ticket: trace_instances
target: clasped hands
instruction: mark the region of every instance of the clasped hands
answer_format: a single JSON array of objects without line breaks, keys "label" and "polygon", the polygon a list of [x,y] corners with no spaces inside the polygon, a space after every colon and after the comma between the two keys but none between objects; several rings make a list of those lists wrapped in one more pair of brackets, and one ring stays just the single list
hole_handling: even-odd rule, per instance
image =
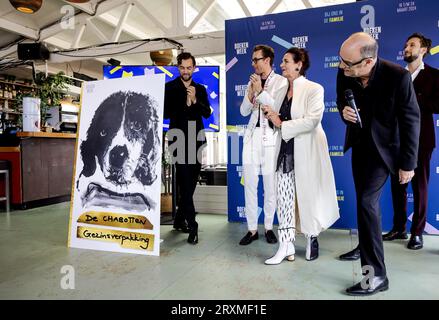
[{"label": "clasped hands", "polygon": [[261,76],[255,73],[251,75],[249,80],[250,82],[248,90],[248,97],[250,101],[252,101],[254,97],[260,94],[260,91],[261,93],[263,89],[262,87]]},{"label": "clasped hands", "polygon": [[196,88],[193,86],[189,86],[185,89],[187,89],[187,99],[186,104],[188,107],[192,105],[192,104],[196,104]]}]

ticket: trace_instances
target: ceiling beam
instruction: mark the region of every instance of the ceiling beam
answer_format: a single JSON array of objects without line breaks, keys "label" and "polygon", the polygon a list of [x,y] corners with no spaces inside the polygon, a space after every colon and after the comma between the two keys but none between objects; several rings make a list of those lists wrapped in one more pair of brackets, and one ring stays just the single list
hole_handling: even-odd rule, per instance
[{"label": "ceiling beam", "polygon": [[[99,49],[93,48],[61,54],[51,53],[50,62],[55,63],[61,63],[78,60],[88,59],[92,59],[97,55],[106,55],[116,57],[119,55],[143,54],[147,52],[168,49],[175,49],[175,46],[167,41],[162,40],[146,43],[138,47],[139,41],[131,44],[113,45],[107,46],[106,48],[100,47]],[[217,55],[224,54],[225,48],[224,40],[225,36],[225,31],[215,31],[217,32],[212,32],[189,37],[187,36],[174,37],[173,40],[180,42],[183,46],[185,48],[189,49],[194,56],[198,56]],[[53,37],[48,42],[60,48],[65,48],[68,43],[62,40],[57,39]],[[117,52],[125,51],[133,47],[131,51],[120,54]],[[99,59],[103,57],[95,57]]]},{"label": "ceiling beam", "polygon": [[313,8],[313,7],[309,0],[302,0],[302,2],[306,8]]},{"label": "ceiling beam", "polygon": [[[95,16],[98,16],[127,3],[132,3],[128,0],[107,0],[99,4],[97,8]],[[53,36],[63,31],[64,31],[63,26],[59,23],[50,27],[40,30],[40,40],[43,40]],[[78,25],[85,23],[91,16],[86,13],[81,13],[69,19],[73,19],[75,25],[80,24]]]},{"label": "ceiling beam", "polygon": [[204,18],[207,13],[214,4],[215,4],[216,0],[210,0],[198,14],[191,23],[188,28],[189,32],[191,32],[200,21],[203,17]]},{"label": "ceiling beam", "polygon": [[0,29],[3,29],[9,32],[15,33],[30,39],[37,40],[38,38],[38,30],[33,29],[16,23],[9,20],[3,19],[5,18],[0,18]]},{"label": "ceiling beam", "polygon": [[79,47],[79,43],[84,33],[86,26],[86,24],[83,24],[76,28],[76,31],[73,42],[72,41],[70,49],[71,48],[77,48]]},{"label": "ceiling beam", "polygon": [[61,0],[67,5],[69,5],[74,7],[90,15],[94,15],[97,4],[92,1],[91,1],[84,3],[77,3],[69,2],[66,0]]},{"label": "ceiling beam", "polygon": [[[149,35],[134,27],[133,27],[127,23],[126,23],[124,27],[124,31],[135,38],[140,39],[145,39],[149,37]],[[111,26],[116,27],[118,24],[119,19],[115,17],[111,14],[109,13],[105,13],[97,17],[97,18],[105,22]]]},{"label": "ceiling beam", "polygon": [[121,32],[123,31],[124,27],[125,24],[130,12],[134,5],[131,3],[130,3],[126,5],[119,19],[118,24],[114,32],[111,40],[112,42],[116,42],[119,40]]},{"label": "ceiling beam", "polygon": [[168,31],[169,33],[169,29],[162,24],[147,8],[145,8],[141,2],[137,0],[135,0],[135,2],[136,8],[137,8],[150,20],[160,29],[166,34]]},{"label": "ceiling beam", "polygon": [[87,26],[91,27],[92,31],[98,36],[101,41],[105,43],[110,41],[101,30],[97,27],[95,23],[90,19],[87,23]]},{"label": "ceiling beam", "polygon": [[238,0],[238,2],[244,12],[246,16],[247,17],[251,17],[252,15],[250,11],[246,5],[243,0]]},{"label": "ceiling beam", "polygon": [[187,28],[186,21],[186,0],[171,0],[172,2],[172,18],[173,24],[170,33],[175,34],[182,34],[189,33]]},{"label": "ceiling beam", "polygon": [[283,3],[283,0],[276,0],[273,4],[267,11],[265,14],[272,14],[277,7],[282,3]]}]

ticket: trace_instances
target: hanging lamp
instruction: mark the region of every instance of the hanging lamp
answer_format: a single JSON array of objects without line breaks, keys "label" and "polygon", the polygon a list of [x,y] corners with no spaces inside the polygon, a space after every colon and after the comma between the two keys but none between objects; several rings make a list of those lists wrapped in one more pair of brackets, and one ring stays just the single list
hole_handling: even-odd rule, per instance
[{"label": "hanging lamp", "polygon": [[32,14],[36,12],[41,8],[42,4],[42,0],[9,0],[9,1],[14,8],[19,11],[23,13]]}]

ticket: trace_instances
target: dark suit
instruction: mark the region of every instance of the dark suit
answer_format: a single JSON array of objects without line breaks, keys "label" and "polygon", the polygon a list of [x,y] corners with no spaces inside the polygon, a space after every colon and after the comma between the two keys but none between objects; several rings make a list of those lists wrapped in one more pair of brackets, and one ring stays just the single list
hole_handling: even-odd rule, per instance
[{"label": "dark suit", "polygon": [[373,267],[375,276],[386,276],[386,271],[384,261],[384,253],[382,241],[381,215],[379,205],[379,201],[383,187],[390,173],[397,174],[399,169],[410,171],[416,167],[419,136],[419,128],[420,114],[411,78],[410,73],[400,66],[382,59],[378,59],[370,77],[368,85],[363,88],[360,82],[355,78],[346,77],[340,68],[337,78],[337,105],[341,115],[344,107],[348,105],[344,95],[346,89],[352,89],[363,124],[363,129],[357,125],[343,120],[347,125],[345,140],[344,151],[352,147],[352,168],[357,200],[357,215],[359,235],[359,244],[362,266],[368,265]]},{"label": "dark suit", "polygon": [[[439,113],[439,70],[431,67],[425,64],[424,69],[419,72],[413,83],[421,113],[420,132],[420,137],[418,155],[418,164],[415,170],[415,175],[411,182],[413,191],[414,203],[414,213],[412,221],[411,231],[412,235],[422,235],[426,224],[428,197],[428,186],[430,171],[430,161],[433,150],[436,146],[435,139],[435,129],[433,115]],[[392,196],[394,212],[394,219],[393,230],[398,231],[405,231],[407,218],[407,188],[408,184],[399,184],[397,176],[392,175]]]},{"label": "dark suit", "polygon": [[[211,110],[207,94],[205,87],[192,81],[191,86],[196,87],[196,104],[190,106],[186,106],[187,90],[180,77],[167,83],[165,87],[164,116],[165,119],[170,119],[170,124],[169,129],[179,129],[184,133],[185,141],[181,146],[184,146],[184,156],[181,162],[176,162],[176,174],[178,193],[180,196],[178,202],[178,209],[175,217],[175,221],[180,224],[185,218],[189,228],[196,228],[197,224],[195,221],[195,210],[193,200],[193,196],[200,171],[201,165],[197,159],[197,152],[204,146],[205,142],[204,127],[202,117],[207,118],[211,115]],[[175,157],[183,151],[176,149],[172,156],[174,160],[179,161]],[[179,144],[178,138],[168,143],[170,147],[175,143]]]}]

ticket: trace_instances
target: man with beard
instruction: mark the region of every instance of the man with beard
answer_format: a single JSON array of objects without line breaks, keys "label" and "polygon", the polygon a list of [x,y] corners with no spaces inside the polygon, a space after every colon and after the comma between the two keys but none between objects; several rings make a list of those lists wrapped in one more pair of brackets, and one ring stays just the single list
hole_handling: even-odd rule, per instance
[{"label": "man with beard", "polygon": [[[193,196],[198,178],[201,168],[200,158],[201,150],[205,145],[204,127],[202,117],[207,118],[211,115],[211,110],[206,90],[204,86],[193,81],[192,76],[196,66],[195,58],[188,52],[183,52],[177,56],[177,63],[180,76],[174,80],[166,83],[165,89],[164,110],[164,119],[170,119],[170,124],[168,133],[170,150],[175,149],[176,153],[172,153],[172,162],[176,164],[176,175],[179,198],[178,203],[178,208],[174,221],[174,228],[182,231],[186,233],[189,232],[188,243],[195,244],[198,242],[198,224],[195,219],[195,210],[193,200]],[[178,138],[184,139],[183,143]],[[196,141],[192,141],[195,137]],[[176,146],[172,146],[175,142]]]},{"label": "man with beard", "polygon": [[[415,170],[415,174],[411,183],[413,191],[414,205],[414,211],[411,228],[411,236],[407,246],[410,249],[415,250],[423,248],[423,238],[422,236],[426,223],[428,196],[428,186],[430,170],[430,161],[433,150],[435,147],[435,132],[433,116],[434,113],[439,113],[439,70],[431,67],[423,62],[424,57],[428,54],[431,47],[431,40],[419,33],[415,33],[407,38],[404,50],[404,59],[408,64],[406,69],[410,71],[421,114],[420,131],[417,168]],[[406,229],[407,215],[407,188],[408,184],[400,184],[397,176],[392,175],[391,182],[394,214],[393,227],[391,231],[383,236],[383,240],[390,241],[397,239],[407,239]]]}]

